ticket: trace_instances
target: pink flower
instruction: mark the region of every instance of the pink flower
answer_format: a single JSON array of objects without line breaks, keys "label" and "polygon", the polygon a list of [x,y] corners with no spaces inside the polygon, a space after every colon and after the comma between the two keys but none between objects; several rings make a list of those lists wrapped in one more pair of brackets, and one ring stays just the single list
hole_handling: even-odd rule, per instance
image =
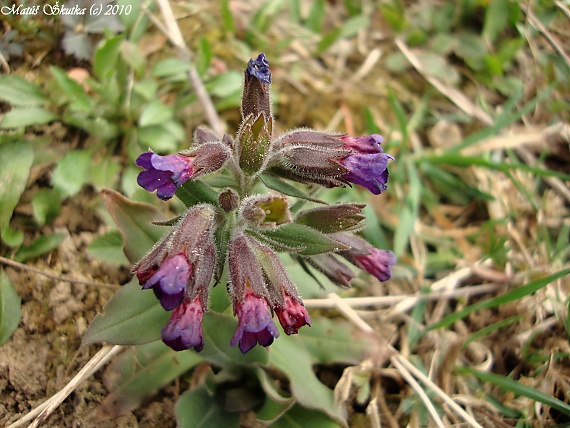
[{"label": "pink flower", "polygon": [[305,325],[311,326],[310,318],[308,313],[304,306],[286,293],[285,298],[285,305],[282,307],[276,307],[275,312],[284,331],[288,335],[297,334],[299,329],[300,328]]}]

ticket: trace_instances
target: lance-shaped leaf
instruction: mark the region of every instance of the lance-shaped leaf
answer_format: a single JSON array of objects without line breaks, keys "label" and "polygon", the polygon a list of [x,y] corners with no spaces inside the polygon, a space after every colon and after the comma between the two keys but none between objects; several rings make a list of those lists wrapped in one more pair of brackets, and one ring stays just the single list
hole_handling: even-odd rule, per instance
[{"label": "lance-shaped leaf", "polygon": [[259,237],[263,239],[267,242],[285,249],[295,249],[302,255],[311,255],[346,250],[351,248],[343,244],[310,227],[301,224],[291,223],[287,223],[275,229],[264,231]]},{"label": "lance-shaped leaf", "polygon": [[278,385],[273,380],[268,373],[268,372],[259,367],[254,368],[254,372],[257,376],[266,395],[264,403],[257,413],[257,417],[258,419],[267,423],[271,423],[277,420],[288,410],[294,405],[295,399],[290,394],[286,394],[278,388]]},{"label": "lance-shaped leaf", "polygon": [[175,408],[176,417],[178,422],[177,426],[181,428],[197,428],[216,427],[237,428],[240,426],[239,421],[240,417],[238,412],[228,412],[204,383],[194,389],[183,394],[177,404]]},{"label": "lance-shaped leaf", "polygon": [[115,359],[105,372],[104,381],[107,388],[112,392],[105,398],[96,412],[96,419],[103,420],[117,417],[135,409],[146,399],[152,396],[162,388],[204,360],[196,352],[175,352],[160,341],[147,344],[137,347],[132,351],[128,351],[123,353]]},{"label": "lance-shaped leaf", "polygon": [[151,205],[132,201],[126,198],[114,190],[105,189],[100,192],[106,205],[118,228],[123,236],[125,254],[130,262],[134,263],[143,257],[146,253],[160,238],[165,233],[165,229],[152,223],[152,221],[162,221],[167,220],[166,216]]},{"label": "lance-shaped leaf", "polygon": [[8,230],[9,223],[12,216],[13,211],[25,189],[29,174],[34,158],[34,153],[31,147],[27,143],[19,142],[14,143],[7,143],[0,145],[0,177],[0,234],[4,235]]},{"label": "lance-shaped leaf", "polygon": [[312,227],[324,233],[333,233],[343,231],[355,231],[360,229],[365,225],[360,222],[366,217],[360,213],[366,204],[354,204],[340,204],[314,208],[309,210],[301,211],[296,217],[295,222]]},{"label": "lance-shaped leaf", "polygon": [[132,278],[131,282],[121,288],[105,306],[102,314],[98,314],[93,320],[82,341],[82,347],[99,341],[104,341],[118,345],[142,345],[160,339],[160,330],[167,323],[170,313],[164,310],[152,292],[142,290],[136,278]]},{"label": "lance-shaped leaf", "polygon": [[0,268],[0,345],[6,342],[17,328],[22,315],[21,310],[21,301],[8,277],[4,271]]}]

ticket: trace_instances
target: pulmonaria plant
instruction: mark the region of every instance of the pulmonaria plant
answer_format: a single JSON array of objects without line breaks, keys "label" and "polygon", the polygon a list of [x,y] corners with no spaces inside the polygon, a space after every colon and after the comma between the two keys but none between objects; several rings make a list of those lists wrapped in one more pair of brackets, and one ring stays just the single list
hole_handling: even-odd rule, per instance
[{"label": "pulmonaria plant", "polygon": [[[307,270],[311,265],[341,287],[349,287],[354,274],[345,261],[368,272],[381,281],[389,279],[396,259],[391,251],[377,249],[355,234],[363,227],[362,204],[349,203],[329,205],[308,195],[290,181],[317,184],[328,188],[356,184],[364,187],[376,195],[386,190],[388,179],[388,162],[394,158],[382,150],[383,137],[377,134],[355,137],[300,128],[275,137],[270,98],[271,74],[266,56],[262,53],[247,63],[241,109],[242,122],[236,136],[218,136],[204,126],[196,129],[192,147],[177,154],[162,156],[150,151],[141,154],[135,163],[144,169],[138,176],[138,184],[165,201],[177,194],[189,207],[172,228],[132,269],[144,289],[152,289],[165,310],[171,311],[171,318],[161,332],[163,341],[174,350],[194,349],[198,352],[204,348],[203,316],[209,309],[210,287],[220,281],[224,268],[228,271],[228,290],[238,326],[230,342],[245,354],[256,345],[269,346],[279,335],[275,317],[287,335],[296,334],[302,326],[311,326],[310,317],[297,290],[276,252],[288,252]],[[317,206],[302,210],[303,204],[289,205],[292,197]],[[197,179],[216,172],[220,177],[216,182]]]}]

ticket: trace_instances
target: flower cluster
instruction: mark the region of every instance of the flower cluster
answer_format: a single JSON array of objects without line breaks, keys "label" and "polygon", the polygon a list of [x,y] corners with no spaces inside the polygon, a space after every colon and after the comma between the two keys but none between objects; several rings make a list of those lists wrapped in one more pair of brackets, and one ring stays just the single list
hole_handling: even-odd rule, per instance
[{"label": "flower cluster", "polygon": [[[326,204],[306,194],[290,181],[333,187],[355,184],[365,187],[376,196],[387,189],[388,163],[393,157],[383,152],[383,137],[376,134],[358,137],[300,129],[274,137],[270,98],[271,74],[265,54],[249,61],[244,74],[244,86],[241,109],[242,123],[235,137],[227,135],[220,137],[203,126],[196,130],[192,147],[180,153],[163,156],[149,151],[140,155],[135,163],[143,168],[138,177],[138,185],[151,192],[155,191],[160,199],[167,200],[178,194],[189,207],[172,228],[133,269],[143,289],[152,289],[164,309],[171,312],[170,320],[161,332],[163,341],[174,350],[194,349],[199,352],[204,346],[202,322],[209,303],[209,290],[212,282],[218,283],[226,266],[228,271],[228,290],[238,324],[230,344],[245,353],[256,345],[269,346],[280,333],[274,321],[276,317],[286,335],[296,334],[301,327],[312,324],[309,315],[277,252],[288,251],[307,269],[314,267],[339,286],[349,287],[354,274],[350,265],[363,269],[382,281],[389,279],[396,259],[391,251],[377,249],[355,234],[363,227],[362,204]],[[290,197],[321,204],[313,208],[290,210]],[[201,177],[217,171],[225,179],[210,183]],[[279,193],[257,193],[263,184]],[[178,189],[193,197],[184,199]]]}]

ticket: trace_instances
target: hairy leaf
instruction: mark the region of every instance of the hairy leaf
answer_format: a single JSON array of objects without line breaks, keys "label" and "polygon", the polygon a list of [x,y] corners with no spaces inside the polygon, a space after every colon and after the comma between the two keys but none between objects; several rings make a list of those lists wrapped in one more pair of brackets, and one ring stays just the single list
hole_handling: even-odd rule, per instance
[{"label": "hairy leaf", "polygon": [[21,318],[21,299],[17,294],[7,274],[0,268],[0,345],[8,341],[8,340],[17,327]]}]

